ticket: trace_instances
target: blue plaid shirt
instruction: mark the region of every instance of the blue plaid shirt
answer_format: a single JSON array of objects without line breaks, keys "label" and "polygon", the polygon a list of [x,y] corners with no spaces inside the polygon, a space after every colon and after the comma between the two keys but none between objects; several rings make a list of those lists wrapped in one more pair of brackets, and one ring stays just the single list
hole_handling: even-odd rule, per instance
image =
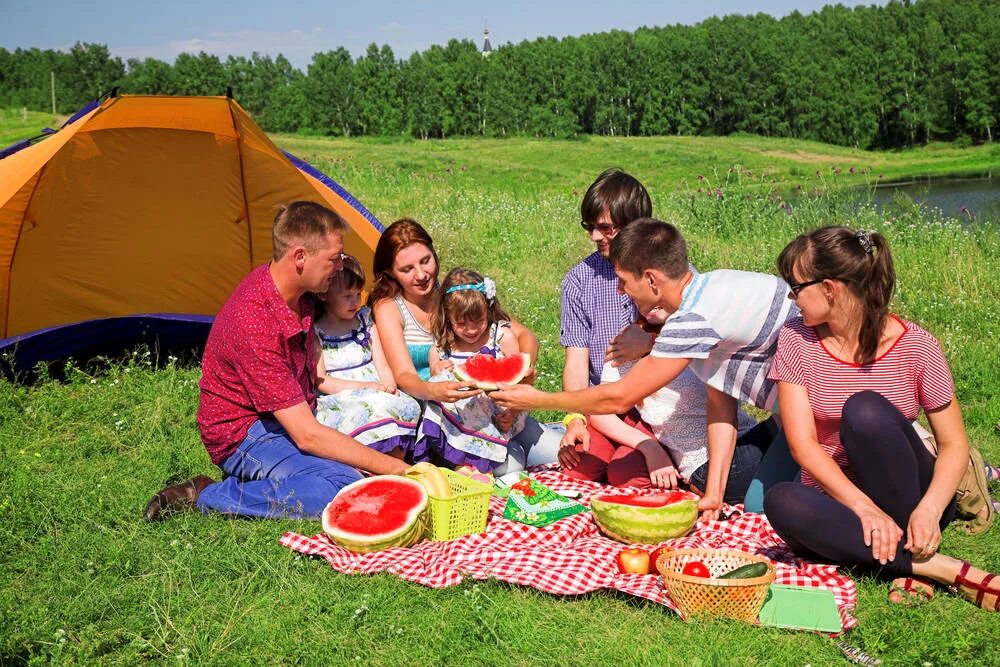
[{"label": "blue plaid shirt", "polygon": [[561,321],[560,344],[564,347],[588,348],[589,352],[589,384],[595,385],[599,384],[604,357],[608,344],[621,330],[636,320],[638,315],[637,309],[629,297],[618,292],[616,275],[610,262],[598,252],[594,252],[571,269],[564,278],[561,290]]}]

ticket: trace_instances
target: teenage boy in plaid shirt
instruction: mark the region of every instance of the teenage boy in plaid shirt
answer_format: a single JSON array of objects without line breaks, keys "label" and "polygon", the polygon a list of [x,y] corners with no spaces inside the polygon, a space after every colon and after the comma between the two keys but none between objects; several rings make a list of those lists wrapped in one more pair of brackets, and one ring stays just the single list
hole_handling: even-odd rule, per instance
[{"label": "teenage boy in plaid shirt", "polygon": [[[736,442],[735,416],[740,400],[768,409],[774,409],[775,385],[766,376],[779,332],[785,321],[799,313],[788,297],[788,284],[774,275],[722,270],[700,274],[689,265],[685,240],[674,226],[650,218],[631,222],[615,236],[608,254],[618,280],[618,288],[632,299],[641,314],[661,307],[668,316],[650,352],[622,380],[575,391],[548,393],[524,385],[504,386],[490,396],[501,407],[524,410],[546,409],[582,412],[601,415],[623,412],[670,382],[688,367],[708,386],[707,423],[709,458],[708,487],[699,505],[706,519],[717,519]],[[781,481],[783,470],[764,483]]]}]

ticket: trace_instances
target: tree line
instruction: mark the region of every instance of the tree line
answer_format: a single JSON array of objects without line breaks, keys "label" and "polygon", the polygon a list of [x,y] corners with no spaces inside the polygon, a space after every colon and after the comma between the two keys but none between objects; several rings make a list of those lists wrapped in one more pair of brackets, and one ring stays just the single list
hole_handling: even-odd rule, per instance
[{"label": "tree line", "polygon": [[558,39],[552,37],[501,46],[486,58],[472,41],[455,39],[400,60],[387,45],[372,45],[356,59],[343,47],[315,54],[304,73],[282,56],[220,57],[204,53],[178,55],[173,65],[153,58],[120,60],[101,44],[78,43],[68,51],[0,48],[0,106],[50,109],[50,72],[55,74],[58,110],[69,113],[115,85],[130,94],[224,94],[227,88],[266,130],[347,136],[372,135],[436,138],[465,135],[563,137],[591,134],[616,136],[753,134],[808,139],[863,148],[893,148],[922,144],[933,140],[992,141],[1000,116],[1000,6],[999,0],[896,0],[883,7],[833,5],[809,14],[794,12],[780,19],[764,14],[712,18],[692,26],[643,27],[633,32],[615,31]]}]

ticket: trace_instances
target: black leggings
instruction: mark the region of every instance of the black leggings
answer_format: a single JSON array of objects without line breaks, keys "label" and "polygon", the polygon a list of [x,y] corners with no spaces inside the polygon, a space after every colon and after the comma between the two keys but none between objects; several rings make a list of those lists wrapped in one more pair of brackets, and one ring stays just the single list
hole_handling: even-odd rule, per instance
[{"label": "black leggings", "polygon": [[[871,547],[865,545],[860,519],[848,508],[817,488],[791,482],[780,483],[771,488],[764,497],[764,510],[773,528],[797,554],[816,557],[825,562],[856,565],[876,570],[891,577],[912,575],[912,556],[904,547],[909,517],[927,490],[933,475],[935,458],[929,453],[910,422],[886,399],[876,392],[866,391],[853,395],[843,406],[840,436],[859,488],[904,530],[893,560],[883,566],[872,557]],[[953,502],[941,518],[942,530],[952,518],[955,506]]]}]

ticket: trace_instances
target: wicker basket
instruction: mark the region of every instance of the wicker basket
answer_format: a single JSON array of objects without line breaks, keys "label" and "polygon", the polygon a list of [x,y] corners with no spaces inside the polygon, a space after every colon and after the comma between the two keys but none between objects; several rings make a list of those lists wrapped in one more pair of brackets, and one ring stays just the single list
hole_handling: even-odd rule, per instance
[{"label": "wicker basket", "polygon": [[[766,558],[740,551],[725,549],[678,549],[665,552],[659,557],[655,565],[662,576],[668,593],[685,619],[701,614],[739,619],[755,623],[775,575],[774,565]],[[718,579],[720,575],[742,566],[754,563],[765,563],[768,567],[767,573],[759,577],[747,579]],[[706,578],[682,574],[683,567],[691,561],[701,561],[713,576]]]},{"label": "wicker basket", "polygon": [[425,535],[431,541],[446,541],[466,535],[485,532],[492,487],[446,469],[442,469],[452,491],[453,495],[447,499],[429,495],[429,503],[427,511],[428,523]]}]

